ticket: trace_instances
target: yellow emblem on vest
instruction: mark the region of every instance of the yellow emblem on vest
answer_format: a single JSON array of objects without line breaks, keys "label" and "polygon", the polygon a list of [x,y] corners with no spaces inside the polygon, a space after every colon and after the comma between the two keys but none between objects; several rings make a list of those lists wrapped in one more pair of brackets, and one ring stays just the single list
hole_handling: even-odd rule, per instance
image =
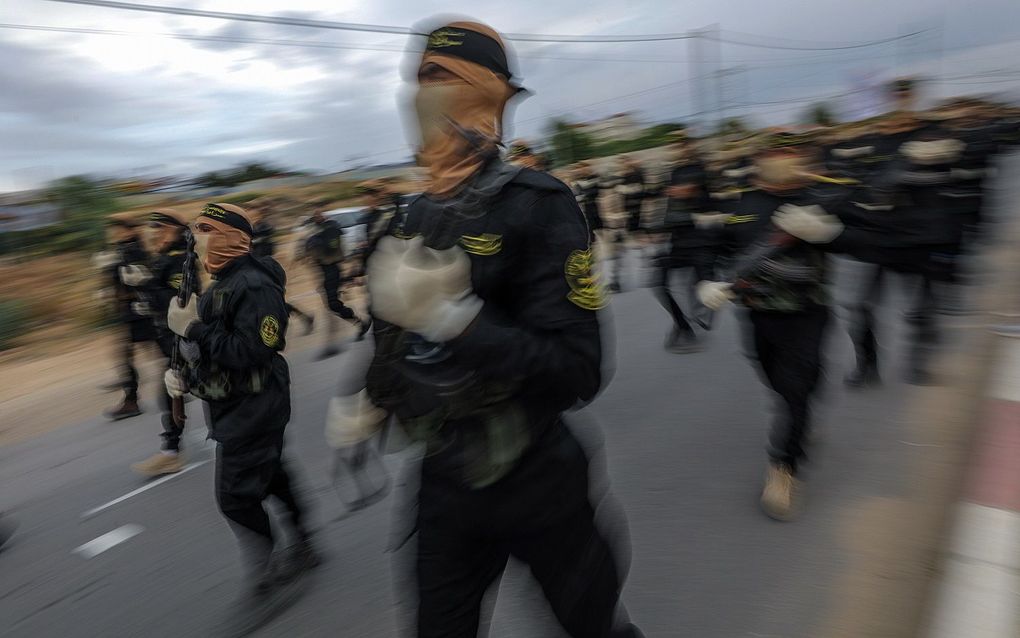
[{"label": "yellow emblem on vest", "polygon": [[565,264],[565,276],[570,289],[567,298],[573,303],[584,310],[598,310],[606,306],[607,300],[599,280],[599,275],[593,272],[593,258],[590,247],[586,250],[574,250],[568,257]]},{"label": "yellow emblem on vest", "polygon": [[499,253],[502,247],[502,236],[487,233],[480,236],[474,236],[464,235],[460,238],[459,243],[465,251],[471,254],[482,256],[489,256]]},{"label": "yellow emblem on vest", "polygon": [[268,315],[262,319],[260,327],[260,335],[263,342],[267,347],[274,348],[279,344],[280,336],[280,325],[278,320],[272,315]]},{"label": "yellow emblem on vest", "polygon": [[457,40],[453,40],[454,37],[461,37],[465,35],[463,32],[458,32],[442,29],[430,34],[427,47],[428,49],[443,48],[453,46],[459,46],[463,44],[463,41]]},{"label": "yellow emblem on vest", "polygon": [[168,285],[175,290],[179,290],[182,284],[183,278],[183,273],[178,273],[171,276],[168,281]]}]

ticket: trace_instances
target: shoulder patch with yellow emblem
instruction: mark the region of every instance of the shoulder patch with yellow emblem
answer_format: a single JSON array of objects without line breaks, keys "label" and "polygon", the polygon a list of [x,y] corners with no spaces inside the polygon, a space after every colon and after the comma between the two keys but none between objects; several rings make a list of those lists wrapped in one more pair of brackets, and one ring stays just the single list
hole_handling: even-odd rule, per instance
[{"label": "shoulder patch with yellow emblem", "polygon": [[489,256],[499,253],[502,247],[502,236],[494,234],[487,233],[477,236],[463,235],[460,239],[460,243],[464,250],[471,254],[482,256]]},{"label": "shoulder patch with yellow emblem", "polygon": [[178,273],[173,275],[169,278],[167,283],[172,289],[179,290],[182,284],[183,278],[183,273]]},{"label": "shoulder patch with yellow emblem", "polygon": [[280,325],[278,320],[272,315],[268,315],[262,318],[260,326],[260,336],[263,342],[267,347],[274,348],[280,343]]},{"label": "shoulder patch with yellow emblem", "polygon": [[606,306],[606,297],[598,276],[593,270],[593,255],[590,247],[585,250],[575,250],[571,252],[566,261],[564,270],[570,291],[566,297],[573,303],[584,310],[598,310]]}]

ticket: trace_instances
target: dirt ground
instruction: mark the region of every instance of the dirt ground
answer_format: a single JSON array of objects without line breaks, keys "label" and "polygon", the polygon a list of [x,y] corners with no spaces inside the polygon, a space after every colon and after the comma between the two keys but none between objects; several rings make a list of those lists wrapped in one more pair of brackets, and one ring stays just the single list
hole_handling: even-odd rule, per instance
[{"label": "dirt ground", "polygon": [[[36,331],[28,344],[3,352],[0,357],[0,446],[7,445],[94,417],[117,404],[121,397],[120,390],[109,391],[102,388],[118,378],[119,331],[116,327],[90,332],[75,330],[73,326],[59,325],[48,331]],[[329,319],[321,299],[315,288],[314,275],[308,267],[289,265],[288,301],[304,311],[314,313],[316,320],[315,332],[305,336],[301,322],[294,321],[288,335],[288,352],[318,347],[326,342],[325,322]],[[137,349],[136,362],[141,379],[140,394],[142,402],[154,409],[152,402],[165,370],[157,348],[141,346]],[[360,288],[352,288],[344,292],[343,300],[361,312],[364,308],[364,296]],[[353,329],[341,322],[338,337],[342,339],[353,334]]]},{"label": "dirt ground", "polygon": [[[7,260],[0,264],[0,298],[24,299],[34,322],[30,332],[18,340],[18,346],[0,353],[0,447],[100,415],[104,410],[116,406],[122,394],[102,388],[118,379],[119,327],[102,327],[102,302],[93,297],[101,285],[86,253],[42,257],[28,261]],[[288,335],[289,352],[323,345],[326,339],[325,323],[329,316],[316,289],[317,274],[308,267],[291,263],[293,237],[284,236],[278,245],[277,258],[288,272],[288,300],[302,310],[315,312],[317,326],[313,334],[304,337],[301,324],[295,321]],[[267,193],[281,203],[275,222],[280,229],[294,222],[307,211],[299,203],[320,197],[329,184]],[[135,360],[141,376],[140,397],[149,406],[164,372],[157,349],[139,347]],[[624,221],[616,195],[604,193],[601,208],[609,225],[622,225]],[[344,301],[363,313],[364,297],[360,288],[354,287],[345,292]],[[651,167],[660,161],[657,148],[634,155]],[[595,161],[598,170],[610,172],[612,157]],[[396,185],[404,192],[414,192],[421,184],[409,182]],[[646,215],[655,216],[655,200],[646,204]],[[339,336],[344,339],[350,328],[341,322]],[[600,260],[610,257],[608,252],[599,250]],[[174,206],[195,207],[201,205],[193,202]]]}]

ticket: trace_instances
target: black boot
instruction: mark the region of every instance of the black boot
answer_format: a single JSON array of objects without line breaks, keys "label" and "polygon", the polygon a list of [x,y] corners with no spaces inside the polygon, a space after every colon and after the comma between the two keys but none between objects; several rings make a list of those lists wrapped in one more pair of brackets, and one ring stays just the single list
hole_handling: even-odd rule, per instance
[{"label": "black boot", "polygon": [[314,327],[314,315],[302,313],[300,316],[305,325],[305,329],[303,334],[306,336],[312,334]]},{"label": "black boot", "polygon": [[143,413],[136,399],[126,398],[119,407],[105,412],[105,416],[112,421],[117,421],[137,416]]},{"label": "black boot", "polygon": [[667,349],[671,352],[678,354],[685,354],[695,352],[700,349],[697,339],[694,333],[688,329],[686,330],[676,327],[672,331],[667,340]]},{"label": "black boot", "polygon": [[881,380],[878,369],[877,361],[873,360],[866,360],[862,362],[859,362],[855,370],[846,377],[844,381],[845,385],[851,388],[862,389],[868,387],[881,385]]}]

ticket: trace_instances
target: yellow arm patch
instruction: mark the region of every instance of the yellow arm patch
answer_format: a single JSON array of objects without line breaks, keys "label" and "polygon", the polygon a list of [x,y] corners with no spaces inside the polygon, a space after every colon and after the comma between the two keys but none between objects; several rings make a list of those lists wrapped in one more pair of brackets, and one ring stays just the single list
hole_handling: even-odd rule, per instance
[{"label": "yellow arm patch", "polygon": [[578,307],[587,310],[598,310],[606,306],[607,302],[604,291],[599,281],[599,276],[593,270],[593,255],[590,247],[585,250],[575,250],[570,253],[565,264],[565,273],[567,282],[570,288],[567,298]]},{"label": "yellow arm patch", "polygon": [[260,326],[260,336],[263,342],[267,347],[274,348],[280,343],[280,323],[273,315],[268,315],[262,318]]},{"label": "yellow arm patch", "polygon": [[169,278],[167,283],[172,289],[179,290],[182,284],[183,280],[183,273],[178,273],[173,275]]},{"label": "yellow arm patch", "polygon": [[499,253],[502,247],[502,236],[500,235],[486,233],[480,236],[474,236],[464,235],[460,238],[459,242],[464,250],[471,254],[482,256],[489,256]]}]

